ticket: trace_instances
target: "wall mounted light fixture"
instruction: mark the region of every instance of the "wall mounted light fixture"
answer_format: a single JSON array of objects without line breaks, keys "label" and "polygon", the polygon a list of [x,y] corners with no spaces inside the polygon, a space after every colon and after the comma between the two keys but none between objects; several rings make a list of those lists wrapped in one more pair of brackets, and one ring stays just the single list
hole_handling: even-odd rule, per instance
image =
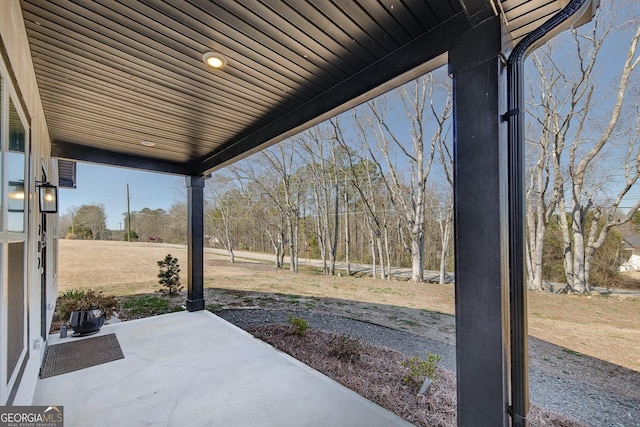
[{"label": "wall mounted light fixture", "polygon": [[58,187],[46,182],[38,182],[37,184],[39,192],[39,204],[40,212],[45,213],[58,213]]}]

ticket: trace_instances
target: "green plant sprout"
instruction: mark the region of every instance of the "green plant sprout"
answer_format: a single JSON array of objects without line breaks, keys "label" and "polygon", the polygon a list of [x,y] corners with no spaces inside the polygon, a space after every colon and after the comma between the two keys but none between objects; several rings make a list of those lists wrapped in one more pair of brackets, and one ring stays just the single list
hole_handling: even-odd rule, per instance
[{"label": "green plant sprout", "polygon": [[425,378],[433,380],[437,379],[437,373],[436,366],[437,362],[441,360],[441,356],[427,352],[427,359],[422,359],[414,356],[401,363],[402,366],[408,368],[408,369],[402,379],[402,382],[407,385],[412,384],[419,386],[423,383]]},{"label": "green plant sprout", "polygon": [[309,327],[308,323],[305,319],[291,315],[289,315],[287,321],[287,322],[292,328],[294,334],[298,336],[305,336]]}]

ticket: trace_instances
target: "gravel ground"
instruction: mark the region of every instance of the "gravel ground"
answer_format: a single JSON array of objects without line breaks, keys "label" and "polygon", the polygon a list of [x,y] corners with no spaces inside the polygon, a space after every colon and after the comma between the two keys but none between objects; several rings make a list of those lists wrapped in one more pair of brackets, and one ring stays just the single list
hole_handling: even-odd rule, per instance
[{"label": "gravel ground", "polygon": [[[529,344],[530,366],[530,393],[532,403],[542,408],[561,414],[590,426],[621,426],[625,427],[640,426],[640,373],[629,369],[571,351],[530,336]],[[307,319],[311,328],[352,335],[374,344],[391,348],[410,356],[424,357],[427,351],[442,356],[440,366],[455,372],[455,346],[441,341],[384,326],[336,315],[308,311],[249,309],[226,309],[215,312],[219,316],[243,329],[268,324],[285,324],[289,314]]]}]

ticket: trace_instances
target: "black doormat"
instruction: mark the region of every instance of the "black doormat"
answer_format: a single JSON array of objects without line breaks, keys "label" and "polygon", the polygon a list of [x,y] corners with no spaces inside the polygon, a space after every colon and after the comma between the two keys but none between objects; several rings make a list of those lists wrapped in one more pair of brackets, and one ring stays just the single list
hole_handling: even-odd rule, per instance
[{"label": "black doormat", "polygon": [[45,378],[71,372],[93,366],[124,358],[123,354],[116,336],[114,333],[111,334],[74,341],[66,343],[49,346],[45,358],[45,362],[41,374],[41,378]]}]

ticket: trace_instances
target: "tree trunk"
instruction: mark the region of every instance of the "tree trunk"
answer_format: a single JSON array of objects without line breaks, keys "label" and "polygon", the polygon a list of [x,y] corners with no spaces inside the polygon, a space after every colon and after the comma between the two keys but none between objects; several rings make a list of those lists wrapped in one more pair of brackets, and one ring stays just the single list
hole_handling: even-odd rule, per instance
[{"label": "tree trunk", "polygon": [[335,276],[335,266],[336,262],[337,250],[339,226],[339,187],[337,178],[336,174],[334,185],[334,200],[333,223],[333,233],[332,244],[330,250],[330,274]]},{"label": "tree trunk", "polygon": [[577,203],[574,203],[574,207],[572,226],[573,252],[573,272],[571,284],[571,287],[574,292],[581,293],[589,292],[589,286],[586,281],[585,262],[584,222],[584,217],[585,211],[576,206]]},{"label": "tree trunk", "polygon": [[288,225],[288,229],[289,243],[288,241],[290,264],[290,271],[294,272],[298,272],[298,266],[297,259],[298,257],[296,244],[297,238],[297,218],[294,218],[293,212],[289,212]]},{"label": "tree trunk", "polygon": [[345,218],[345,253],[346,275],[351,276],[350,255],[350,231],[349,208],[349,204],[348,189],[347,185],[348,181],[345,177],[344,196]]},{"label": "tree trunk", "polygon": [[542,206],[538,205],[535,212],[531,202],[527,204],[527,222],[528,227],[527,252],[528,288],[534,290],[543,291],[542,277],[543,269],[544,241],[547,228],[546,222],[542,210]]},{"label": "tree trunk", "polygon": [[283,268],[284,266],[284,260],[286,251],[285,250],[285,237],[284,232],[281,232],[280,236],[279,247],[279,258],[278,265],[279,263],[279,268]]},{"label": "tree trunk", "polygon": [[444,227],[442,234],[442,240],[441,245],[442,247],[440,261],[439,284],[446,284],[446,279],[448,254],[452,231],[453,220],[451,211],[448,211],[446,217]]},{"label": "tree trunk", "polygon": [[375,244],[375,240],[372,235],[370,242],[370,247],[372,259],[372,276],[374,279],[377,275],[376,252]]},{"label": "tree trunk", "polygon": [[419,283],[423,281],[424,274],[423,255],[423,240],[419,237],[415,237],[417,238],[412,238],[411,245],[412,272],[412,276],[411,280],[416,283]]},{"label": "tree trunk", "polygon": [[387,280],[391,280],[391,266],[390,251],[389,232],[388,228],[385,224],[384,231],[385,240],[384,238],[385,245],[386,261],[387,268],[386,266],[386,276]]}]

